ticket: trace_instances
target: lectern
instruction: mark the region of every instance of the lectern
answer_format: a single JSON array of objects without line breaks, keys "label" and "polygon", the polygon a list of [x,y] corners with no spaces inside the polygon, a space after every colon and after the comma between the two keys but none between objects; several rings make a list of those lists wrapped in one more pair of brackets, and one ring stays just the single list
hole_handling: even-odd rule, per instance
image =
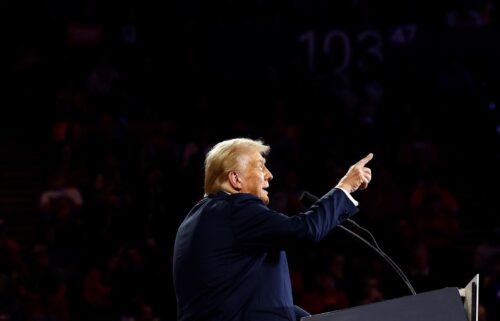
[{"label": "lectern", "polygon": [[307,317],[301,318],[301,321],[477,321],[478,289],[479,277],[477,274],[465,288],[461,289],[450,287],[384,301],[315,315]]}]

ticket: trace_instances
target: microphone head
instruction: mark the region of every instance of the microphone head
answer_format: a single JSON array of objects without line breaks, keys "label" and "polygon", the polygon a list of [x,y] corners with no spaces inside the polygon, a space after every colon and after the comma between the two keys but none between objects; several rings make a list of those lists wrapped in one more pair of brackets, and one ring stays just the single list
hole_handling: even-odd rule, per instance
[{"label": "microphone head", "polygon": [[307,207],[309,207],[319,200],[319,198],[312,194],[307,191],[304,191],[300,197],[300,200],[303,205]]}]

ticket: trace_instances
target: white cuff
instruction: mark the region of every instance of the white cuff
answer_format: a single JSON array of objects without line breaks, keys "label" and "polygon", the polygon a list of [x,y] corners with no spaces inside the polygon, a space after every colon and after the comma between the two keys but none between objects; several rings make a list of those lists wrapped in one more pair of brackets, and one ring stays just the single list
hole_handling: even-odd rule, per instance
[{"label": "white cuff", "polygon": [[338,187],[337,187],[338,189],[342,190],[355,206],[358,206],[359,204],[359,202],[355,200],[352,196],[352,195],[342,188]]}]

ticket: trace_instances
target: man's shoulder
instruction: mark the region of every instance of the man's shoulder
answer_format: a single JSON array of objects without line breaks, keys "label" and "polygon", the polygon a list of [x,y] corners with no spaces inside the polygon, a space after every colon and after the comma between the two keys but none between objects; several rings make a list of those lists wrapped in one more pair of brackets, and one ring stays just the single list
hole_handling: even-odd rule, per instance
[{"label": "man's shoulder", "polygon": [[261,199],[255,195],[247,193],[234,193],[232,194],[225,193],[216,195],[212,198],[209,197],[208,204],[204,211],[214,212],[229,212],[231,216],[239,213],[252,212],[259,209],[265,210],[269,209],[267,207]]},{"label": "man's shoulder", "polygon": [[234,193],[236,194],[232,194],[228,195],[227,200],[229,202],[236,206],[247,206],[253,204],[253,205],[262,206],[266,206],[262,200],[257,196],[252,194],[246,193]]},{"label": "man's shoulder", "polygon": [[216,194],[208,196],[208,200],[211,201],[220,201],[235,202],[250,201],[254,201],[263,202],[255,195],[247,193],[232,193],[232,194],[224,192],[220,192]]},{"label": "man's shoulder", "polygon": [[224,192],[220,192],[218,193],[209,195],[200,200],[197,204],[193,207],[188,215],[189,216],[195,213],[206,212],[230,210],[234,210],[240,207],[245,207],[253,205],[260,206],[267,206],[258,197],[252,194],[244,193],[235,193],[231,194]]}]

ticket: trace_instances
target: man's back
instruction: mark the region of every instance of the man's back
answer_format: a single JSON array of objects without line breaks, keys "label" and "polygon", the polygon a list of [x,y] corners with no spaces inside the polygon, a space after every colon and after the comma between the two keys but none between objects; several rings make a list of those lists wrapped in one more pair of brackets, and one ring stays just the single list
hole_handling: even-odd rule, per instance
[{"label": "man's back", "polygon": [[[276,315],[270,320],[294,320],[294,315],[288,269],[284,252],[271,249],[267,251],[257,250],[251,246],[246,247],[236,234],[244,221],[252,219],[252,212],[258,209],[269,209],[255,196],[247,194],[233,194],[220,193],[212,197],[207,197],[195,206],[180,226],[176,239],[174,250],[174,279],[179,307],[179,320],[259,320],[258,313],[266,313],[271,310]],[[251,314],[257,314],[254,318]]]},{"label": "man's back", "polygon": [[293,305],[288,267],[285,254],[282,249],[299,240],[319,241],[342,220],[356,213],[357,209],[342,191],[333,188],[307,213],[291,217],[272,211],[256,196],[249,194],[229,194],[222,192],[202,200],[193,208],[179,228],[174,247],[174,286],[177,291],[179,321],[204,320],[239,320],[243,321],[258,320],[296,320],[297,311]]}]

